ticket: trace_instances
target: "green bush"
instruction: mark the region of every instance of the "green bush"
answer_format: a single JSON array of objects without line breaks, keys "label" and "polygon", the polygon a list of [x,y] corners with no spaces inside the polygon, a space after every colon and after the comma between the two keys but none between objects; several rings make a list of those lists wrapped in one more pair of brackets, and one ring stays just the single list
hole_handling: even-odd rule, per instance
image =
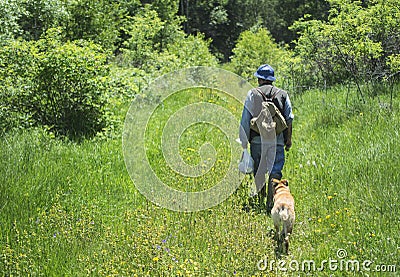
[{"label": "green bush", "polygon": [[21,6],[18,2],[18,0],[0,0],[0,38],[2,42],[2,40],[12,38],[21,34],[22,31],[18,23],[21,17],[25,12]]},{"label": "green bush", "polygon": [[191,66],[208,65],[216,65],[218,60],[210,53],[209,48],[211,41],[205,40],[204,35],[200,34],[194,35],[187,35],[182,31],[180,26],[181,20],[178,18],[172,19],[168,22],[162,20],[156,12],[150,8],[152,6],[146,6],[143,10],[132,19],[133,24],[127,32],[131,37],[125,42],[122,57],[119,59],[122,64],[141,69],[152,75],[160,75],[174,70]]},{"label": "green bush", "polygon": [[124,5],[129,5],[132,9],[137,5],[137,1],[121,1],[99,0],[95,1],[91,0],[80,0],[78,1],[67,1],[66,8],[69,14],[68,20],[62,25],[65,29],[68,37],[71,40],[83,39],[92,41],[110,51],[115,51],[119,42],[120,44],[120,29],[127,21],[125,14]]},{"label": "green bush", "polygon": [[149,64],[152,75],[161,75],[176,70],[193,66],[217,66],[217,58],[209,52],[210,40],[205,40],[202,34],[186,36],[181,30],[178,34],[180,38],[167,45],[165,49],[158,56],[151,59]]},{"label": "green bush", "polygon": [[[26,125],[28,120],[29,125],[45,125],[49,129],[59,135],[72,137],[91,136],[102,130],[106,126],[105,107],[105,94],[107,87],[108,66],[106,64],[106,56],[97,45],[83,41],[62,43],[59,37],[60,29],[51,29],[43,38],[36,42],[12,42],[0,51],[0,56],[6,58],[7,62],[1,63],[1,94],[3,99],[1,109],[1,117],[14,116],[3,128]],[[25,120],[16,120],[15,115]]]},{"label": "green bush", "polygon": [[312,20],[308,14],[293,25],[292,29],[297,30],[300,35],[295,50],[297,54],[303,61],[313,65],[309,75],[320,75],[329,84],[342,83],[349,80],[354,81],[358,84],[372,80],[379,80],[389,75],[396,70],[396,54],[400,51],[399,42],[400,33],[398,27],[400,23],[400,12],[397,0],[381,0],[369,1],[365,4],[360,1],[336,0],[330,0],[331,8],[328,21]]},{"label": "green bush", "polygon": [[161,46],[161,40],[160,42],[161,33],[165,26],[165,23],[158,17],[157,12],[148,8],[146,8],[132,18],[133,24],[126,32],[130,34],[130,38],[123,43],[124,48],[122,50],[125,63],[139,68],[144,66],[146,61],[151,58],[154,54]]},{"label": "green bush", "polygon": [[51,28],[65,25],[69,18],[69,14],[66,8],[65,1],[53,0],[26,0],[22,1],[19,1],[19,8],[23,11],[20,15],[18,22],[19,26],[23,31],[22,35],[24,39],[29,40],[38,40],[45,32]]},{"label": "green bush", "polygon": [[9,40],[0,49],[0,129],[5,130],[17,127],[24,128],[32,125],[36,122],[33,118],[33,111],[31,108],[31,102],[35,87],[35,76],[38,65],[37,54],[37,50],[34,44],[23,41],[15,41]]},{"label": "green bush", "polygon": [[240,36],[235,48],[233,50],[233,55],[230,63],[225,66],[227,70],[230,70],[254,83],[252,84],[256,86],[256,80],[253,74],[260,65],[268,63],[275,69],[276,85],[279,86],[292,93],[302,92],[313,86],[320,81],[319,75],[307,74],[314,69],[312,64],[306,62],[298,56],[294,55],[294,52],[276,43],[267,29],[263,28],[254,28],[254,29],[242,32]]},{"label": "green bush", "polygon": [[61,44],[52,37],[48,37],[38,42],[39,48],[44,50],[40,58],[40,65],[37,76],[38,88],[37,92],[42,95],[39,103],[38,117],[41,122],[47,125],[52,126],[60,133],[66,135],[77,135],[94,134],[105,126],[104,118],[104,108],[105,102],[104,95],[107,88],[105,78],[109,72],[106,63],[106,56],[97,45],[83,41],[73,43],[69,42]]},{"label": "green bush", "polygon": [[291,57],[291,53],[283,48],[276,44],[268,30],[264,28],[257,28],[259,29],[246,31],[241,34],[235,48],[233,50],[234,55],[231,58],[231,62],[230,66],[233,71],[244,78],[253,79],[253,74],[258,67],[262,64],[270,64],[275,69],[278,81],[283,82],[278,78],[284,76],[284,66]]}]

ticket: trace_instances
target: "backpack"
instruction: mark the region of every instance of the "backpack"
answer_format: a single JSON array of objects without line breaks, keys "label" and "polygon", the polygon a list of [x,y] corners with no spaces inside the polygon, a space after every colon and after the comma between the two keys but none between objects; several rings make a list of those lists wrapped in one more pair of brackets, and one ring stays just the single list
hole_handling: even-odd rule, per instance
[{"label": "backpack", "polygon": [[[272,101],[280,90],[278,89],[269,99],[260,89],[256,88],[256,91],[261,95],[263,99],[262,108],[260,114],[256,117],[250,120],[251,125],[262,137],[267,139],[271,137],[271,131],[275,131],[275,135],[278,135],[288,128],[286,121],[280,111]],[[273,87],[272,87],[270,92],[272,91]]]}]

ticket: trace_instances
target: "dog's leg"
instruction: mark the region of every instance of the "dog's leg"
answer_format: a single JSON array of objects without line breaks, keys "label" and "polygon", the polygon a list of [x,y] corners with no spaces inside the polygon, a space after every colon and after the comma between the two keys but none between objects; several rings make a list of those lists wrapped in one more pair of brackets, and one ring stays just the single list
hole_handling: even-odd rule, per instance
[{"label": "dog's leg", "polygon": [[283,235],[283,239],[284,251],[287,255],[288,254],[289,248],[289,238],[292,232],[293,228],[293,224],[291,220],[290,219],[285,222],[284,221],[284,226],[282,234]]},{"label": "dog's leg", "polygon": [[274,239],[276,243],[276,249],[275,249],[277,256],[278,254],[279,258],[282,252],[282,241],[281,237],[280,226],[281,222],[279,221],[276,225],[274,221],[275,231]]},{"label": "dog's leg", "polygon": [[289,238],[290,234],[289,234],[284,238],[283,245],[283,252],[286,254],[288,254],[289,250]]},{"label": "dog's leg", "polygon": [[277,241],[279,241],[280,237],[279,239],[280,228],[278,224],[274,224],[275,230],[275,234],[274,239]]},{"label": "dog's leg", "polygon": [[283,238],[285,238],[287,234],[287,221],[283,221],[283,226],[281,234],[282,239]]},{"label": "dog's leg", "polygon": [[283,225],[282,232],[280,234],[280,240],[282,243],[282,252],[285,254],[289,253],[288,252],[288,229],[291,227],[287,226],[290,224],[288,220],[284,220],[282,221]]}]

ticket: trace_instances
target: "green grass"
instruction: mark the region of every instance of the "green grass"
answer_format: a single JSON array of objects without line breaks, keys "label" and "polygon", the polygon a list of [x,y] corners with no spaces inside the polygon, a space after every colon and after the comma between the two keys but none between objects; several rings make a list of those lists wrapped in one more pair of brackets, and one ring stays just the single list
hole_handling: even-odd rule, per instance
[{"label": "green grass", "polygon": [[[199,103],[213,104],[224,107],[231,113],[236,116],[235,121],[239,121],[241,112],[242,104],[237,102],[232,98],[221,92],[201,88],[181,91],[174,94],[165,100],[163,105],[158,106],[147,125],[145,145],[147,149],[147,156],[152,167],[157,175],[164,183],[173,188],[183,191],[199,191],[209,189],[221,180],[228,169],[230,156],[231,155],[229,142],[224,131],[228,126],[216,126],[210,123],[211,117],[208,122],[196,122],[197,118],[193,115],[193,107],[186,111],[179,110],[184,107]],[[166,160],[163,157],[162,134],[165,127],[172,128],[181,126],[182,122],[171,123],[172,125],[166,126],[167,121],[176,113],[183,113],[188,117],[192,117],[190,126],[185,126],[185,130],[180,134],[179,141],[179,154],[182,158],[184,162],[193,167],[199,165],[198,170],[201,176],[192,179],[188,174],[183,175],[179,172],[172,171]],[[205,151],[202,156],[199,151],[205,143],[209,143],[215,151],[214,155]],[[222,121],[221,117],[217,112],[213,113],[218,121]],[[213,158],[212,156],[216,157],[213,166],[209,166]],[[235,132],[239,128],[235,126],[234,128]]]},{"label": "green grass", "polygon": [[[287,155],[284,175],[289,181],[296,203],[296,222],[291,241],[291,254],[279,258],[274,254],[275,245],[271,237],[272,219],[257,210],[246,212],[241,209],[247,202],[247,185],[251,180],[246,178],[239,189],[222,204],[207,210],[193,213],[173,212],[159,207],[146,200],[136,189],[125,168],[121,138],[99,139],[77,143],[59,140],[39,129],[3,134],[0,143],[2,165],[0,169],[0,274],[6,276],[86,276],[253,276],[306,276],[301,270],[302,261],[315,260],[317,269],[324,260],[339,260],[336,254],[339,249],[346,249],[347,257],[341,260],[373,261],[373,265],[396,265],[399,273],[400,239],[398,228],[400,223],[399,192],[400,188],[399,99],[395,98],[392,112],[373,103],[357,104],[355,95],[349,95],[350,108],[346,107],[345,91],[339,88],[325,92],[313,91],[292,97],[295,113],[293,147]],[[163,160],[150,157],[161,157],[159,132],[151,132],[152,124],[164,124],[164,117],[188,103],[184,95],[177,95],[169,100],[153,115],[162,120],[151,122],[147,135],[154,139],[147,143],[150,162],[160,178],[179,189],[203,189],[212,186],[226,168],[221,161],[216,163],[214,171],[208,172],[212,176],[189,182],[172,172]],[[201,161],[197,149],[208,140],[218,149],[216,161],[226,159],[226,138],[205,124],[192,125],[181,135],[180,152],[183,158],[195,164]],[[241,107],[218,94],[209,91],[199,93],[189,101],[212,102],[229,108],[240,116]],[[313,276],[361,276],[361,273],[331,268],[326,264],[323,272],[311,271]],[[275,271],[257,269],[257,264],[262,258],[274,263]],[[279,260],[284,268],[295,267],[298,261],[300,270],[296,272],[276,270]],[[370,276],[394,276],[397,274],[370,272]],[[386,101],[385,96],[381,95],[379,100]]]}]

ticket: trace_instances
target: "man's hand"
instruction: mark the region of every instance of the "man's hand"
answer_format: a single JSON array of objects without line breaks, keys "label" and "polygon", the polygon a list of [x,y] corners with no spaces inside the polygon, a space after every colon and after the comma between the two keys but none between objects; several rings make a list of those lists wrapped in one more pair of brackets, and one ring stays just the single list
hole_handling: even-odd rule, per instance
[{"label": "man's hand", "polygon": [[292,143],[291,139],[289,140],[287,140],[285,144],[285,150],[288,151],[289,151],[292,145]]}]

